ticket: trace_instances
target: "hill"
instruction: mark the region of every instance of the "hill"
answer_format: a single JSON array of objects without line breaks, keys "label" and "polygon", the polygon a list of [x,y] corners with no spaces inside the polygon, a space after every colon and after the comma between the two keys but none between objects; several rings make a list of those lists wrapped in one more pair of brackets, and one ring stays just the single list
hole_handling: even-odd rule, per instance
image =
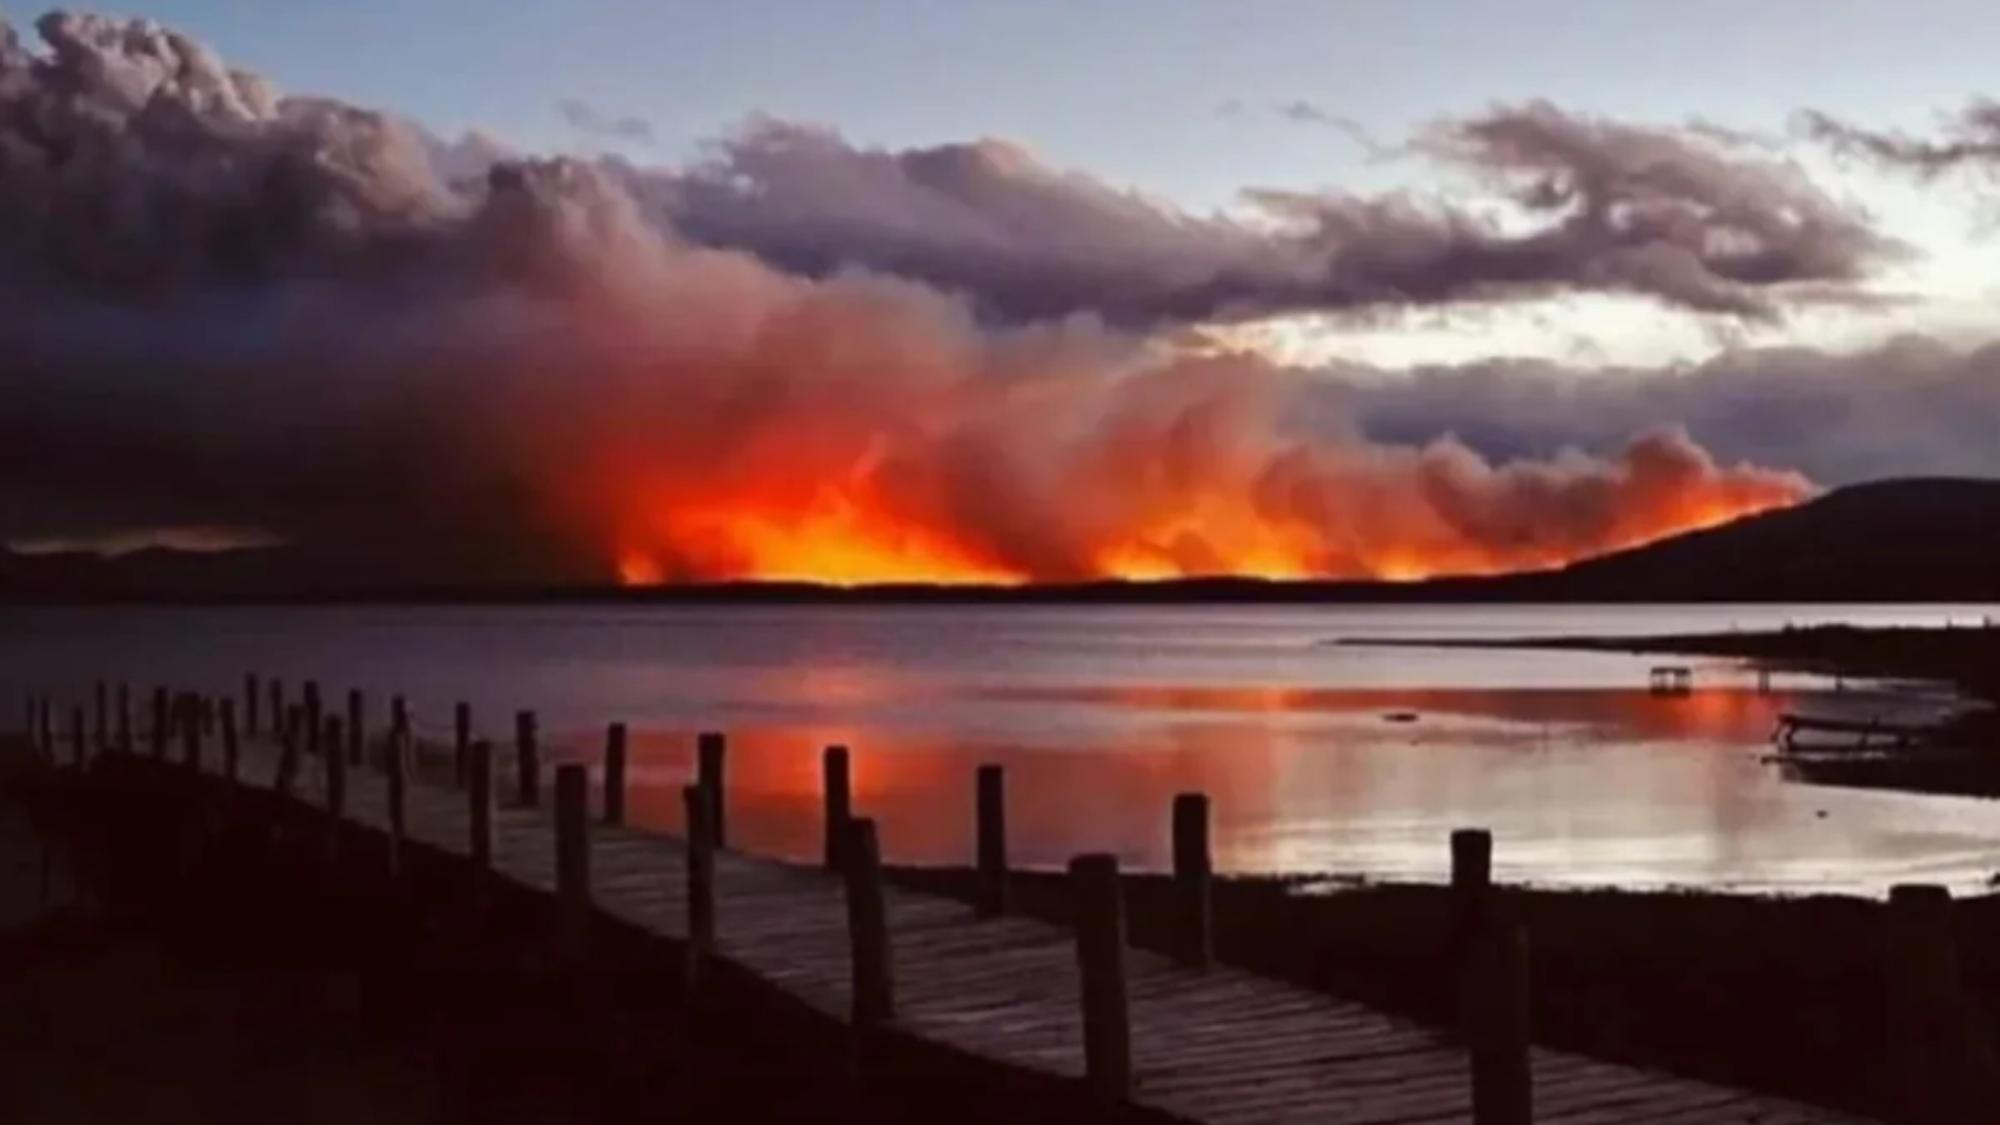
[{"label": "hill", "polygon": [[494,574],[473,582],[439,577],[464,571],[399,559],[392,550],[349,550],[336,556],[289,547],[197,554],[152,550],[117,557],[0,555],[0,599],[18,602],[67,600],[216,601],[296,600],[754,602],[857,602],[1233,603],[1550,601],[1963,602],[2000,601],[2000,480],[1895,479],[1841,488],[1804,504],[1542,572],[1483,578],[1447,578],[1418,583],[1276,582],[1248,579],[1209,579],[1143,584],[1108,582],[1015,589],[898,585],[849,590],[803,584],[752,583],[641,589],[554,585]]}]

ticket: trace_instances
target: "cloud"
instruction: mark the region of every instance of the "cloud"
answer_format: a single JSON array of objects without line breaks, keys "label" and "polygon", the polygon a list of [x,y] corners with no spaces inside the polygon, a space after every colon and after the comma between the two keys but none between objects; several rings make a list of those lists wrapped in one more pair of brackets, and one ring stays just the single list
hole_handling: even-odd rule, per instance
[{"label": "cloud", "polygon": [[1437,124],[1413,148],[1504,193],[1505,215],[1411,197],[1247,190],[1250,216],[1194,215],[1085,175],[1053,168],[1019,146],[995,140],[900,150],[859,148],[830,130],[764,119],[716,145],[707,161],[694,169],[632,173],[634,189],[662,210],[676,230],[713,245],[743,248],[792,270],[822,275],[852,265],[896,273],[965,293],[990,314],[1015,321],[1086,313],[1131,326],[1494,301],[1581,291],[1637,292],[1686,309],[1741,319],[1772,320],[1795,300],[1858,299],[1867,272],[1899,249],[1790,168],[1717,141],[1712,131],[1645,128],[1574,116],[1543,102]]},{"label": "cloud", "polygon": [[[1190,356],[1083,316],[1000,325],[926,275],[931,258],[789,273],[774,252],[714,248],[715,233],[668,226],[621,165],[474,153],[487,175],[470,182],[400,118],[319,99],[293,98],[156,24],[55,14],[40,22],[46,53],[9,46],[0,61],[0,201],[10,216],[0,254],[0,540],[51,542],[166,528],[224,528],[420,561],[451,577],[750,577],[1031,579],[1214,573],[1393,575],[1543,565],[1798,498],[1810,488],[1798,474],[1717,461],[1669,425],[1603,446],[1494,460],[1451,438],[1383,443],[1337,416],[1299,425],[1319,386],[1247,355]],[[1033,275],[1065,237],[1083,241],[1064,266],[1090,269],[1089,246],[1121,254],[1093,291],[1152,298],[1132,264],[1251,253],[1254,280],[1266,237],[1218,219],[1182,225],[1171,212],[988,144],[875,157],[856,168],[834,144],[830,166],[804,165],[839,208],[860,209],[898,177],[935,186],[865,212],[925,248],[940,228],[991,256],[1011,230]],[[796,167],[782,150],[769,173],[789,184]]]},{"label": "cloud", "polygon": [[609,113],[579,99],[567,98],[559,101],[557,107],[567,123],[578,132],[597,138],[633,144],[652,145],[657,141],[654,125],[643,117]]},{"label": "cloud", "polygon": [[1929,140],[1894,131],[1871,130],[1817,111],[1803,111],[1795,116],[1794,129],[1845,154],[1869,160],[1881,166],[1913,172],[1927,179],[1967,166],[1984,167],[2000,161],[2000,103],[1977,98],[1945,123],[1943,140]]},{"label": "cloud", "polygon": [[1390,372],[1356,367],[1325,370],[1320,390],[1334,413],[1346,414],[1379,440],[1399,442],[1450,433],[1493,456],[1503,457],[1568,445],[1600,449],[1641,427],[1672,418],[1721,459],[1750,458],[1796,467],[1821,483],[1837,484],[1897,475],[2000,475],[2000,451],[1991,438],[2000,428],[2000,345],[1963,349],[1914,335],[1851,354],[1830,353],[1808,348],[1741,349],[1692,366],[1661,369],[1574,366],[1538,361],[1495,361]]}]

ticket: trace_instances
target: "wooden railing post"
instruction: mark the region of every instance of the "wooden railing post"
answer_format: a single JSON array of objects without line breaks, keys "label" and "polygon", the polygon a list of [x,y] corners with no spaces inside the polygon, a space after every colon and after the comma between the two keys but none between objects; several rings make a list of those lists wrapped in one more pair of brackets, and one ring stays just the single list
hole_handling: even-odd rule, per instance
[{"label": "wooden railing post", "polygon": [[454,783],[462,789],[467,783],[468,755],[471,744],[471,714],[469,704],[461,701],[456,704],[454,710],[454,734],[453,771]]},{"label": "wooden railing post", "polygon": [[71,746],[72,765],[80,770],[86,765],[88,758],[88,749],[84,710],[81,705],[73,705],[70,710],[70,725],[69,730]]},{"label": "wooden railing post", "polygon": [[603,799],[603,820],[607,825],[616,826],[625,823],[627,754],[627,726],[621,722],[613,722],[607,727],[606,742],[602,771]]},{"label": "wooden railing post", "polygon": [[683,786],[687,875],[688,942],[684,981],[686,991],[691,997],[697,989],[715,944],[716,922],[714,851],[709,794],[699,785]]},{"label": "wooden railing post", "polygon": [[285,711],[281,732],[281,748],[273,782],[273,789],[280,797],[290,797],[294,791],[303,747],[303,732],[304,712],[302,707],[294,705]]},{"label": "wooden railing post", "polygon": [[540,774],[537,717],[533,710],[520,710],[516,715],[517,802],[524,807],[535,807],[539,806]]},{"label": "wooden railing post", "polygon": [[94,682],[93,701],[93,746],[96,752],[101,753],[110,748],[111,738],[109,716],[109,692],[107,683],[101,678]]},{"label": "wooden railing post", "polygon": [[152,758],[162,760],[166,757],[168,740],[170,733],[170,718],[167,688],[163,686],[155,686],[152,693],[150,742]]},{"label": "wooden railing post", "polygon": [[494,777],[492,745],[482,740],[472,743],[468,749],[466,761],[466,789],[468,802],[469,850],[476,877],[481,877],[492,866],[494,847]]},{"label": "wooden railing post", "polygon": [[1491,919],[1472,935],[1465,968],[1464,1032],[1470,1053],[1474,1125],[1533,1125],[1527,938],[1519,925]]},{"label": "wooden railing post", "polygon": [[193,770],[199,771],[202,754],[203,729],[199,712],[200,700],[192,692],[182,695],[180,702],[180,729],[183,745],[183,765]]},{"label": "wooden railing post", "polygon": [[976,910],[979,915],[990,917],[1003,915],[1009,908],[1009,881],[1005,797],[1005,776],[1003,767],[996,764],[983,764],[977,767],[975,803],[977,886]]},{"label": "wooden railing post", "polygon": [[406,826],[406,808],[411,734],[406,726],[391,730],[385,765],[387,800],[387,866],[392,877],[401,873],[402,855]]},{"label": "wooden railing post", "polygon": [[1080,969],[1087,1085],[1097,1095],[1112,1102],[1126,1099],[1133,1089],[1128,1000],[1124,963],[1125,929],[1118,861],[1112,854],[1081,854],[1070,861],[1069,872],[1077,929],[1077,952]]},{"label": "wooden railing post", "polygon": [[1483,925],[1489,914],[1493,843],[1491,833],[1481,829],[1457,829],[1450,834],[1451,871],[1450,875],[1455,925],[1461,935],[1470,934]]},{"label": "wooden railing post", "polygon": [[223,699],[221,703],[221,735],[223,755],[223,776],[232,785],[239,780],[240,762],[239,732],[237,725],[235,703],[230,699]]},{"label": "wooden railing post", "polygon": [[823,750],[822,759],[823,835],[823,865],[830,871],[841,870],[852,814],[852,799],[849,749],[842,745],[830,745]]},{"label": "wooden railing post", "polygon": [[1887,1040],[1893,1053],[1897,1121],[1921,1125],[1966,1125],[1990,1119],[1991,1098],[1995,1097],[1993,1044],[1979,1028],[1964,995],[1955,941],[1952,899],[1946,887],[1931,885],[1899,885],[1892,888],[1887,909],[1889,1010],[1890,1024]]},{"label": "wooden railing post", "polygon": [[558,765],[554,775],[556,875],[558,906],[560,913],[560,943],[565,953],[573,958],[582,956],[587,935],[590,905],[590,854],[589,775],[587,766],[576,763]]},{"label": "wooden railing post", "polygon": [[699,734],[697,742],[698,754],[698,782],[707,795],[711,805],[708,822],[711,842],[718,849],[727,848],[726,739],[722,733],[710,731]]},{"label": "wooden railing post", "polygon": [[1213,958],[1212,868],[1209,825],[1209,800],[1204,793],[1183,793],[1175,797],[1172,806],[1172,839],[1175,893],[1178,900],[1179,929],[1178,958],[1186,964],[1205,969],[1211,965]]},{"label": "wooden railing post", "polygon": [[325,795],[325,810],[327,818],[328,848],[330,855],[338,853],[345,807],[348,763],[343,744],[343,727],[341,719],[336,716],[325,719],[324,757],[326,786]]},{"label": "wooden railing post", "polygon": [[364,695],[359,689],[350,689],[347,694],[347,719],[346,724],[347,740],[346,751],[350,765],[359,766],[364,763],[364,753],[366,729],[364,719]]},{"label": "wooden railing post", "polygon": [[875,822],[869,818],[850,819],[842,863],[845,880],[851,954],[852,1026],[864,1033],[878,1028],[894,1017],[893,979],[881,875],[879,841]]},{"label": "wooden railing post", "polygon": [[120,754],[128,758],[134,754],[134,742],[130,703],[130,690],[128,684],[121,682],[118,686],[116,699],[117,749]]}]

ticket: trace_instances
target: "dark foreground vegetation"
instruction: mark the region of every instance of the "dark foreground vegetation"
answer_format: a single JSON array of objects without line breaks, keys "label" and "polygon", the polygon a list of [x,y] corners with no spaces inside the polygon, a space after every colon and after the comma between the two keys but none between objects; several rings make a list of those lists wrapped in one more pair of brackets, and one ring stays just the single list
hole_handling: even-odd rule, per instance
[{"label": "dark foreground vegetation", "polygon": [[[1538,1043],[1891,1119],[1895,1082],[1885,967],[1889,937],[1882,905],[1851,898],[1782,899],[1705,894],[1509,890],[1504,907],[1523,921],[1530,935],[1534,1032]],[[1429,1022],[1454,1021],[1458,982],[1445,969],[1454,903],[1449,888],[1388,884],[1300,895],[1296,879],[1229,879],[1214,884],[1215,949],[1222,960]],[[2000,1021],[2000,898],[1983,897],[1959,903],[1956,928],[1970,1016],[1989,1044]],[[1128,877],[1125,896],[1134,943],[1167,950],[1178,918],[1170,877]],[[1056,874],[1016,874],[1012,888],[1018,908],[1057,921],[1068,914],[1067,880]],[[909,886],[969,899],[975,892],[974,873],[959,869],[901,869],[893,877]]]},{"label": "dark foreground vegetation", "polygon": [[327,863],[324,824],[240,790],[225,804],[220,788],[148,763],[101,761],[86,779],[35,777],[3,753],[4,801],[18,802],[78,868],[89,901],[54,907],[38,922],[0,935],[0,1081],[7,1122],[296,1122],[527,1123],[667,1121],[1074,1122],[1107,1120],[1068,1088],[995,1073],[907,1044],[880,1044],[860,1053],[839,1026],[803,1013],[753,980],[707,975],[699,1003],[684,1002],[680,960],[608,921],[592,934],[587,964],[558,956],[546,901],[494,886],[475,902],[458,867],[418,853],[395,883],[375,864]]}]

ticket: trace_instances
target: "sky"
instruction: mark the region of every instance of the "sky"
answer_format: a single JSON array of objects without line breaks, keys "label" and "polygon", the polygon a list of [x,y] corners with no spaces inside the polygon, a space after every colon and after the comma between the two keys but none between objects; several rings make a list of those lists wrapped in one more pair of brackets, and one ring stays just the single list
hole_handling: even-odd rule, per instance
[{"label": "sky", "polygon": [[1,184],[0,301],[0,541],[19,549],[393,541],[440,567],[643,581],[743,577],[1008,581],[1233,573],[1401,578],[1557,564],[1888,475],[2000,474],[2000,358],[1991,317],[2000,115],[1984,82],[2000,11],[1972,3],[1053,3],[243,3],[173,0],[114,15],[0,10]]}]

